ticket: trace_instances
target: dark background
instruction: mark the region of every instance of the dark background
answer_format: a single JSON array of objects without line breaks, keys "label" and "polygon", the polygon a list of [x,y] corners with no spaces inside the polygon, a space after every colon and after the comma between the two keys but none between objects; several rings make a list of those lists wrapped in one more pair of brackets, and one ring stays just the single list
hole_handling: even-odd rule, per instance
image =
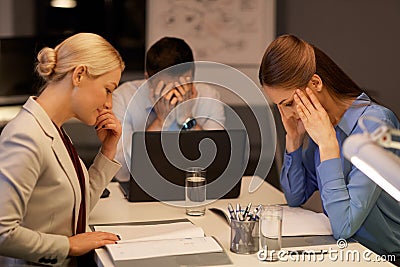
[{"label": "dark background", "polygon": [[[366,0],[276,0],[276,34],[292,33],[316,45],[327,53],[361,86],[379,101],[394,110],[396,114],[400,115],[400,107],[397,103],[400,95],[397,79],[400,69],[398,65],[400,61],[400,1],[396,0],[364,1]],[[53,46],[67,36],[80,31],[96,32],[104,36],[118,48],[127,64],[127,72],[143,72],[146,31],[146,0],[77,0],[77,7],[73,9],[65,9],[50,7],[50,0],[0,0],[0,3],[8,2],[13,6],[11,13],[3,8],[0,12],[4,20],[5,15],[10,16],[8,23],[13,23],[13,32],[11,36],[0,29],[0,96],[35,92],[31,87],[32,65],[37,51],[45,45]]]},{"label": "dark background", "polygon": [[[126,71],[142,71],[144,67],[145,39],[145,0],[122,0],[116,1],[98,0],[94,1],[78,0],[75,8],[62,8],[52,7],[49,0],[34,0],[31,6],[26,7],[27,0],[15,0],[10,3],[13,14],[11,21],[13,28],[12,34],[0,33],[0,97],[15,95],[29,95],[36,94],[40,84],[33,71],[36,54],[45,46],[54,47],[67,37],[79,32],[91,32],[100,34],[119,50],[126,64]],[[0,100],[0,104],[19,104],[6,99]],[[25,99],[21,98],[18,102],[23,103]]]},{"label": "dark background", "polygon": [[[26,95],[37,93],[37,86],[33,72],[33,63],[37,52],[45,45],[53,47],[66,37],[80,31],[94,32],[103,35],[121,52],[127,67],[121,81],[129,79],[133,76],[143,76],[146,35],[146,0],[77,0],[77,7],[73,9],[63,9],[51,7],[50,0],[0,0],[0,105],[22,104],[26,99]],[[367,1],[363,0],[276,0],[276,35],[288,33],[294,34],[317,46],[325,52],[368,93],[382,104],[389,107],[399,116],[400,112],[399,98],[400,92],[398,83],[400,55],[400,1],[394,0]],[[79,126],[71,135],[81,149],[79,153],[89,160],[98,143],[91,139],[86,142],[82,140],[91,136],[80,132],[83,127]],[[278,153],[276,158],[281,161],[284,144],[284,135],[279,120],[276,120],[278,133]],[[274,174],[270,182],[277,185],[277,173],[280,168],[280,163],[274,167]],[[252,66],[253,77],[257,77],[258,66]],[[5,29],[8,24],[12,25],[12,31]],[[241,114],[249,121],[244,110]],[[15,95],[25,95],[21,98],[15,98]],[[237,105],[236,110],[244,109]],[[242,66],[233,66],[240,70]],[[253,144],[256,149],[258,144]]]}]

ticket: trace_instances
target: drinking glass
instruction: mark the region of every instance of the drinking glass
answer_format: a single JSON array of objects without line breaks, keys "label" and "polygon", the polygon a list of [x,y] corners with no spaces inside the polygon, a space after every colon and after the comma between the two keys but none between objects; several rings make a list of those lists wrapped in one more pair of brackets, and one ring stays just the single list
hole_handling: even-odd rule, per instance
[{"label": "drinking glass", "polygon": [[283,210],[282,206],[276,205],[264,205],[261,209],[260,218],[260,222],[259,249],[264,250],[265,260],[270,261],[274,261],[278,260],[278,253],[282,247],[282,220]]},{"label": "drinking glass", "polygon": [[191,167],[186,170],[185,189],[185,198],[186,214],[192,216],[201,216],[205,214],[206,196],[206,170],[200,167]]}]

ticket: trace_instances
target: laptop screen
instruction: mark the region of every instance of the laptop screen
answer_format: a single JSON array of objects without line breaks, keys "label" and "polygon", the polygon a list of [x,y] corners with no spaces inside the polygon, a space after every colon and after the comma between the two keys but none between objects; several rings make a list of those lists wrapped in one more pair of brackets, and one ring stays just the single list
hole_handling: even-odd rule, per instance
[{"label": "laptop screen", "polygon": [[232,198],[238,197],[240,193],[241,179],[244,173],[248,160],[248,148],[248,137],[244,130],[216,130],[204,131],[185,131],[175,132],[171,131],[157,132],[133,132],[132,139],[131,178],[129,184],[128,201],[167,201],[184,200],[184,193],[185,170],[189,167],[201,167],[206,169],[207,185],[207,199]]}]

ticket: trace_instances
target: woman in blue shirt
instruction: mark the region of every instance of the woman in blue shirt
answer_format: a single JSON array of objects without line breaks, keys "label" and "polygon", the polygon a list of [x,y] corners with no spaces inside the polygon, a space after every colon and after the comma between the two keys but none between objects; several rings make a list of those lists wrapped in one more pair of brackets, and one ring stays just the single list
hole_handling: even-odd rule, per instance
[{"label": "woman in blue shirt", "polygon": [[[394,113],[388,109],[375,103],[323,52],[314,46],[292,35],[282,35],[271,43],[263,57],[259,73],[259,79],[267,95],[278,107],[286,133],[286,151],[280,179],[281,187],[290,206],[301,206],[318,189],[320,193],[324,210],[329,218],[335,238],[354,238],[367,247],[379,254],[396,255],[397,261],[400,256],[400,204],[348,161],[342,154],[342,143],[349,135],[363,132],[357,123],[360,116],[372,116],[399,130],[400,124]],[[365,120],[366,129],[371,132],[379,126],[378,122]]]}]

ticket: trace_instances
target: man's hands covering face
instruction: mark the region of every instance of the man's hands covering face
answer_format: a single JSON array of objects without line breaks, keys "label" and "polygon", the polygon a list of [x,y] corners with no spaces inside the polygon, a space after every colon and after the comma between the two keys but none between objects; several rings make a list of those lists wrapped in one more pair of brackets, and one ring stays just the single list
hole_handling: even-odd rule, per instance
[{"label": "man's hands covering face", "polygon": [[[155,102],[154,108],[158,119],[164,123],[168,116],[168,122],[172,123],[173,120],[176,119],[178,124],[182,124],[188,117],[191,117],[191,112],[193,104],[189,102],[185,103],[186,101],[197,97],[198,93],[191,81],[191,77],[179,77],[179,82],[167,82],[160,80],[155,88],[151,88],[151,96],[154,104]],[[176,108],[174,114],[170,114],[174,108]]]}]

